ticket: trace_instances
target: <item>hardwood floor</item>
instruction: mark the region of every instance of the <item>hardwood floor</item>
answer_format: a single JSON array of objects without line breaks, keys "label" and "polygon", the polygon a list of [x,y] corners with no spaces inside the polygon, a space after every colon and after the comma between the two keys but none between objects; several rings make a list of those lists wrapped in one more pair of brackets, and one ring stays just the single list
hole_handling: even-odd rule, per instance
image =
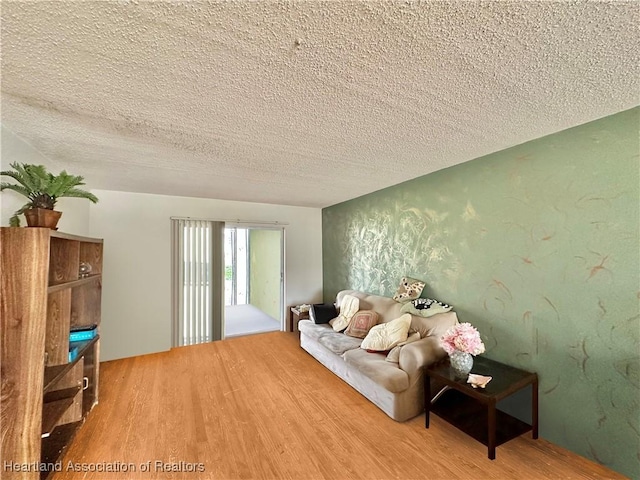
[{"label": "hardwood floor", "polygon": [[[429,430],[424,429],[424,415],[405,423],[395,422],[300,348],[296,333],[275,332],[175,349],[168,352],[102,363],[100,380],[101,402],[92,412],[64,457],[63,471],[53,476],[54,480],[75,479],[295,479],[474,479],[572,478],[579,479],[624,478],[618,474],[542,439],[533,441],[528,433],[498,448],[496,461],[489,461],[485,447],[435,416]],[[127,471],[105,473],[71,471],[69,461],[77,468],[112,467],[123,470],[123,465],[132,464]],[[155,462],[174,463],[167,466],[183,472],[161,471]],[[200,466],[203,472],[185,472]],[[150,472],[142,472],[149,461]]]}]

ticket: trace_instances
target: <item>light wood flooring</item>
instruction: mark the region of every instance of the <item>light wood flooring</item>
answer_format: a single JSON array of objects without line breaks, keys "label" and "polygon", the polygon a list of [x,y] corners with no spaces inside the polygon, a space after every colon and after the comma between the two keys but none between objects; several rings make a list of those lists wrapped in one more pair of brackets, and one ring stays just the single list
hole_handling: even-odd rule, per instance
[{"label": "light wood flooring", "polygon": [[[485,447],[434,415],[429,431],[424,428],[424,414],[406,423],[396,423],[300,348],[296,333],[274,332],[176,349],[168,352],[102,363],[100,380],[100,403],[92,412],[67,452],[63,464],[65,470],[70,462],[87,466],[132,463],[136,472],[105,473],[64,471],[55,475],[54,480],[75,479],[144,480],[167,479],[500,479],[580,479],[625,478],[605,468],[542,439],[535,441],[527,434],[497,448],[497,460],[489,461]],[[203,463],[204,473],[162,472],[155,468],[157,462],[175,462],[172,467],[186,469],[186,463]],[[150,474],[139,470],[151,461]]]}]

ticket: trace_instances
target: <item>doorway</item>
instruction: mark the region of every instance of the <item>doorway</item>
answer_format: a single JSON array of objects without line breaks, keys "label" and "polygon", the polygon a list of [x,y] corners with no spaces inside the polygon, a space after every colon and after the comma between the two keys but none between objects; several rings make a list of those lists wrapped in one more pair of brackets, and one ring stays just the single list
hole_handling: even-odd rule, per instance
[{"label": "doorway", "polygon": [[225,260],[224,275],[225,281],[224,338],[281,330],[283,325],[283,272],[284,230],[280,228],[268,228],[260,226],[237,226],[226,224],[224,231],[224,256]]}]

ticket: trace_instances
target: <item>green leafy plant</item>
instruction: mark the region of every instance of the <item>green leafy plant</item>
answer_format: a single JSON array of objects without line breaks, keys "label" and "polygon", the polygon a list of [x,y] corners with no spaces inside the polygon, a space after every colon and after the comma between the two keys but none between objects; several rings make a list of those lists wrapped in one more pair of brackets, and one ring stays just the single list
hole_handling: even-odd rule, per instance
[{"label": "green leafy plant", "polygon": [[65,170],[57,175],[53,175],[42,165],[14,163],[10,165],[14,170],[1,171],[0,175],[13,178],[18,184],[4,182],[0,183],[0,191],[12,190],[28,198],[29,202],[19,209],[10,219],[10,226],[20,226],[19,215],[32,208],[40,208],[53,210],[59,198],[66,197],[85,198],[96,204],[99,200],[92,193],[76,187],[84,185],[82,176],[69,175]]}]

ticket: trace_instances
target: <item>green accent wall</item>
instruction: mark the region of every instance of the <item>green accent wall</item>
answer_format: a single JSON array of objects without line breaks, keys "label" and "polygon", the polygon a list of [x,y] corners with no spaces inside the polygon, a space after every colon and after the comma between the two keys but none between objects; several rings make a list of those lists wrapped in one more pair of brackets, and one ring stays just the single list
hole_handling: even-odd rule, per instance
[{"label": "green accent wall", "polygon": [[258,229],[249,229],[249,236],[249,280],[250,284],[249,289],[250,294],[249,303],[278,321],[281,319],[280,306],[281,244],[282,231],[278,230]]},{"label": "green accent wall", "polygon": [[639,139],[640,107],[623,112],[445,169],[323,210],[323,274],[325,302],[333,299],[339,290],[351,288],[392,297],[403,275],[427,281],[423,297],[434,298],[453,305],[460,320],[470,322],[480,330],[490,358],[538,373],[540,380],[540,436],[633,478],[640,478],[640,355]]}]

